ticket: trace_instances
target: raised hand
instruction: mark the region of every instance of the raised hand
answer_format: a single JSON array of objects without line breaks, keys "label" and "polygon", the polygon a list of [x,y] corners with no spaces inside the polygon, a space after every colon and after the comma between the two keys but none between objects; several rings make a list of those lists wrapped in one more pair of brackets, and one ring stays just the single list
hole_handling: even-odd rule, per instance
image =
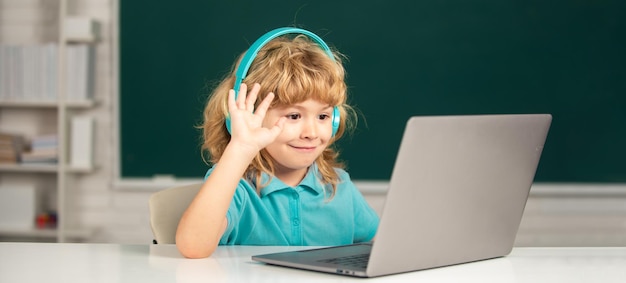
[{"label": "raised hand", "polygon": [[247,84],[241,84],[238,96],[235,100],[234,90],[230,89],[228,97],[228,105],[231,122],[231,143],[242,146],[246,149],[253,150],[255,154],[262,149],[274,141],[281,132],[286,118],[280,118],[272,128],[266,128],[262,127],[263,121],[270,104],[274,97],[273,93],[268,94],[255,111],[254,107],[260,88],[260,84],[255,84],[248,94]]}]

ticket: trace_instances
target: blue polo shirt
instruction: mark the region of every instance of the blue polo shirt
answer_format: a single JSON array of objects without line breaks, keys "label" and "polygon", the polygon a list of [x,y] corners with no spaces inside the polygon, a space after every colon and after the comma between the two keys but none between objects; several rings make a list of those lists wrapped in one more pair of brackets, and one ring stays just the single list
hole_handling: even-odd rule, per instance
[{"label": "blue polo shirt", "polygon": [[[348,173],[340,169],[336,169],[341,180],[333,198],[329,199],[332,187],[322,185],[317,174],[317,167],[314,163],[309,169],[305,177],[297,187],[290,187],[277,178],[271,178],[270,183],[257,194],[255,185],[247,180],[241,178],[227,213],[228,226],[220,241],[220,245],[296,245],[300,246],[311,245],[317,246],[342,245],[370,241],[375,235],[379,221],[377,214],[368,204],[350,179]],[[205,177],[209,176],[214,168],[210,168]],[[265,181],[269,175],[263,175]]]}]

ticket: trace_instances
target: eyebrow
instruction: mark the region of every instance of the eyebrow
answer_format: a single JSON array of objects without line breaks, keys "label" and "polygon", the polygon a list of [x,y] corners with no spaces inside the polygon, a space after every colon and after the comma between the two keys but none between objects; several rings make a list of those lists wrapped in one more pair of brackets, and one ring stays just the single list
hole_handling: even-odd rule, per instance
[{"label": "eyebrow", "polygon": [[[294,105],[286,105],[283,107],[277,107],[278,109],[282,109],[286,110],[291,108],[295,108],[296,109],[301,110],[305,109],[305,107],[301,105],[297,104],[292,104]],[[322,111],[329,109],[329,108],[332,109],[332,107],[329,103],[321,108],[321,112]]]}]

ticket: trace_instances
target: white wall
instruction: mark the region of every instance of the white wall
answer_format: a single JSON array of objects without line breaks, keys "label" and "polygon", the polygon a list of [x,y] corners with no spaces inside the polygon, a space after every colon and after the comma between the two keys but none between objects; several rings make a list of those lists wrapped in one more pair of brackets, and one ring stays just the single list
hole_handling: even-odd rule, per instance
[{"label": "white wall", "polygon": [[[117,88],[115,79],[117,75],[115,58],[117,41],[116,20],[117,0],[69,0],[68,14],[94,17],[100,24],[100,39],[97,44],[96,83],[95,97],[98,103],[97,108],[84,112],[96,117],[95,160],[98,168],[94,173],[79,175],[70,179],[73,188],[68,190],[71,217],[67,221],[72,227],[89,227],[95,230],[87,242],[149,243],[152,238],[149,223],[147,200],[154,189],[120,189],[115,186],[116,137],[117,131],[114,118],[116,114]],[[626,246],[626,186],[580,185],[575,184],[549,185],[538,184],[533,186],[516,244],[522,246]],[[57,11],[56,0],[0,0],[0,43],[26,43],[52,41],[56,40],[55,20]],[[362,184],[366,196],[374,208],[380,212],[384,202],[384,184]],[[28,117],[20,118],[25,125],[31,122]]]}]

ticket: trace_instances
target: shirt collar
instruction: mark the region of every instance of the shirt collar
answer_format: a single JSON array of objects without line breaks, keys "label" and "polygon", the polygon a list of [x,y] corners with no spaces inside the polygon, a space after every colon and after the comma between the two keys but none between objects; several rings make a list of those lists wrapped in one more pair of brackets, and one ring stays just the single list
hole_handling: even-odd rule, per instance
[{"label": "shirt collar", "polygon": [[[303,180],[299,183],[298,187],[308,189],[318,194],[324,193],[323,191],[325,186],[321,182],[319,177],[318,179],[318,169],[315,163],[309,167],[307,172]],[[292,188],[287,185],[279,179],[275,177],[272,177],[269,183],[262,189],[260,193],[261,197],[263,197],[277,191],[289,188]],[[258,186],[263,184],[267,182],[270,177],[267,173],[262,173],[261,182]]]}]

